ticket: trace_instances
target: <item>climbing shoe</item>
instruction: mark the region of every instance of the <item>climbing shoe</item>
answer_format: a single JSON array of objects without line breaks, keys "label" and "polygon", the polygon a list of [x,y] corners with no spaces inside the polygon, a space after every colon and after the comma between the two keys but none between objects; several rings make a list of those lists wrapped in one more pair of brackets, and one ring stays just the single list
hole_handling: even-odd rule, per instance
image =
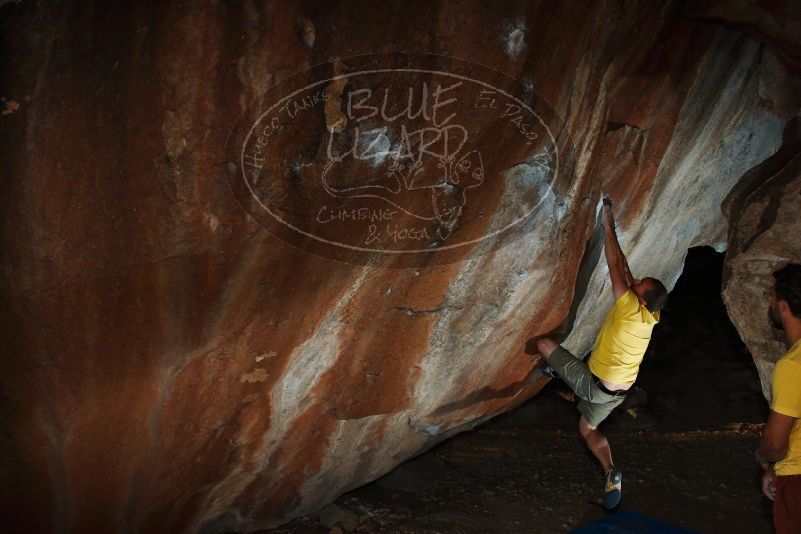
[{"label": "climbing shoe", "polygon": [[554,369],[548,364],[546,363],[540,367],[540,370],[543,374],[548,376],[552,378],[558,378],[558,376]]},{"label": "climbing shoe", "polygon": [[621,500],[622,480],[622,472],[613,466],[610,466],[610,470],[606,477],[605,487],[603,499],[603,505],[606,510],[611,510],[618,506]]}]

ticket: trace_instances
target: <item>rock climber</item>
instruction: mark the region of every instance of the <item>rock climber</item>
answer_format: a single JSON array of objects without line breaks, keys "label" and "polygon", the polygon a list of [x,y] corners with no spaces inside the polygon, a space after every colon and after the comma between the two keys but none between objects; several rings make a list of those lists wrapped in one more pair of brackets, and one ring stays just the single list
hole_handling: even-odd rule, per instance
[{"label": "rock climber", "polygon": [[602,219],[604,234],[604,248],[615,302],[607,314],[587,364],[547,336],[537,341],[538,353],[548,362],[541,367],[542,372],[553,377],[558,375],[575,393],[580,400],[577,406],[580,413],[579,430],[588,447],[601,464],[605,474],[603,504],[606,509],[614,509],[621,501],[622,473],[614,464],[608,439],[598,430],[599,424],[620,404],[635,381],[650,339],[653,327],[658,323],[661,309],[667,302],[668,294],[664,285],[655,278],[634,279],[617,239],[610,199],[604,197]]},{"label": "rock climber", "polygon": [[773,520],[776,534],[801,533],[801,426],[798,421],[801,416],[801,264],[789,264],[774,273],[775,283],[769,307],[769,318],[775,329],[782,331],[791,348],[776,363],[772,379],[772,396],[771,409],[767,423],[763,429],[756,457],[765,470],[762,480],[762,492],[773,501]]}]

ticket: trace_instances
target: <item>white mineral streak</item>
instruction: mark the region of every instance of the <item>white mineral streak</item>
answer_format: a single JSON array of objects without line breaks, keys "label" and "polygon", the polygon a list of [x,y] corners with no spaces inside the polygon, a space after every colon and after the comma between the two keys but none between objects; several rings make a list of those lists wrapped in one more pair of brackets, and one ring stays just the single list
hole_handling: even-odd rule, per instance
[{"label": "white mineral streak", "polygon": [[[553,278],[553,265],[557,263],[558,248],[548,246],[556,242],[560,224],[556,209],[557,201],[540,167],[522,164],[507,171],[507,186],[526,175],[524,180],[538,184],[541,205],[516,233],[521,235],[493,254],[483,255],[466,262],[449,287],[444,301],[460,308],[444,310],[434,327],[429,342],[429,350],[421,362],[423,374],[415,386],[415,426],[419,429],[436,428],[435,435],[470,421],[463,419],[448,421],[443,427],[440,420],[417,420],[444,404],[458,399],[452,392],[481,389],[486,383],[472,383],[465,389],[465,382],[475,376],[494,377],[499,369],[509,364],[508,359],[520,352],[520,347],[515,347],[516,336],[508,336],[507,329],[498,329],[498,324],[525,324],[537,303],[536,298]],[[493,216],[502,221],[520,193],[515,186],[506,189],[500,203],[500,209]]]},{"label": "white mineral streak", "polygon": [[[329,502],[337,498],[342,492],[360,486],[364,480],[372,480],[381,476],[414,453],[427,441],[426,437],[409,431],[406,412],[393,414],[383,414],[354,419],[338,421],[338,427],[330,442],[323,461],[324,468],[304,483],[302,491],[303,499],[299,507],[299,514],[312,513],[320,508],[320,501]],[[381,433],[381,427],[385,427],[385,432]],[[384,436],[379,441],[376,436]],[[346,482],[344,491],[341,485]]]},{"label": "white mineral streak", "polygon": [[[264,448],[258,456],[256,465],[239,466],[225,477],[210,494],[207,501],[216,505],[207,510],[210,515],[204,516],[197,522],[200,524],[218,515],[220,509],[229,506],[259,474],[269,473],[269,477],[264,486],[264,492],[269,493],[272,483],[280,479],[282,473],[281,466],[268,466],[268,460],[279,446],[295,439],[287,433],[297,418],[303,414],[311,405],[319,400],[312,393],[319,380],[337,361],[341,339],[342,313],[358,293],[369,273],[374,269],[370,266],[362,267],[353,282],[340,297],[336,306],[330,309],[325,318],[315,332],[289,355],[289,364],[271,391],[270,427],[264,440]],[[308,497],[320,502],[320,488],[312,488]],[[295,447],[299,453],[303,447]]]},{"label": "white mineral streak", "polygon": [[526,46],[525,39],[525,31],[520,28],[515,28],[507,33],[505,41],[506,46],[505,47],[506,52],[512,59],[516,59]]},{"label": "white mineral streak", "polygon": [[[478,422],[471,417],[443,423],[438,419],[430,419],[426,416],[453,398],[453,391],[470,376],[491,376],[507,364],[514,351],[514,336],[507,336],[496,328],[498,322],[526,323],[529,308],[523,303],[535,297],[539,288],[550,281],[553,274],[548,264],[555,259],[547,247],[558,227],[554,212],[555,198],[544,176],[548,174],[536,165],[523,164],[507,171],[510,183],[519,177],[536,185],[543,205],[521,230],[525,236],[492,253],[463,263],[463,268],[450,285],[439,318],[431,333],[428,351],[421,362],[422,376],[414,385],[411,408],[403,412],[338,422],[339,427],[325,458],[325,468],[304,484],[304,500],[299,513],[306,513],[335,498],[342,490],[334,481],[352,486],[374,479],[389,471],[400,462],[444,439],[465,424],[471,425]],[[513,206],[519,191],[510,186],[501,202],[501,206]],[[383,439],[375,441],[375,426],[383,424]],[[493,217],[504,221],[504,215],[498,211]],[[538,258],[537,267],[532,269],[533,258]],[[487,272],[498,273],[487,279]],[[473,384],[477,390],[484,384]]]},{"label": "white mineral streak", "polygon": [[[689,247],[718,244],[725,240],[727,225],[720,208],[724,198],[745,172],[774,153],[780,144],[783,121],[760,109],[757,104],[757,77],[753,75],[760,63],[760,45],[733,32],[721,32],[718,43],[711,48],[680,113],[672,140],[660,165],[646,206],[635,221],[619,229],[620,242],[635,277],[651,276],[661,279],[670,290],[682,270],[684,258]],[[578,355],[590,351],[600,324],[613,299],[604,263],[602,258],[590,281],[589,288],[579,308],[574,329],[564,345]]]}]

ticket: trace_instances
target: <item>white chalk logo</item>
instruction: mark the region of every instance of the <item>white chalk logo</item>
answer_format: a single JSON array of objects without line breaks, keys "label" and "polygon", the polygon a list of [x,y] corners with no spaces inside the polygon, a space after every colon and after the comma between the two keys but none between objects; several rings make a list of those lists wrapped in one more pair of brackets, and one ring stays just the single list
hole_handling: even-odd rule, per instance
[{"label": "white chalk logo", "polygon": [[531,87],[476,64],[442,56],[372,55],[346,59],[322,65],[278,83],[244,112],[228,140],[229,182],[243,208],[272,233],[296,246],[342,261],[362,263],[379,259],[396,266],[446,263],[508,243],[512,230],[532,214],[558,174],[559,158],[554,132],[556,113]]}]

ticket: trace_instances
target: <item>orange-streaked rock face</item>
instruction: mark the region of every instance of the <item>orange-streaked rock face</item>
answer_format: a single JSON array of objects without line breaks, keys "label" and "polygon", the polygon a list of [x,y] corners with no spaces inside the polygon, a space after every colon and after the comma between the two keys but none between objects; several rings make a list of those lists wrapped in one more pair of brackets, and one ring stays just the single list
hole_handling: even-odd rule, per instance
[{"label": "orange-streaked rock face", "polygon": [[[578,354],[588,351],[612,297],[595,227],[601,192],[615,199],[620,239],[636,276],[656,275],[672,287],[689,246],[726,244],[727,222],[719,208],[742,175],[777,151],[787,116],[760,104],[763,45],[740,33],[684,16],[672,4],[455,3],[266,4],[254,2],[99,6],[22,3],[0,6],[3,40],[0,158],[5,178],[0,186],[0,328],[4,515],[29,531],[219,531],[263,529],[318,509],[347,490],[376,478],[411,456],[524,401],[543,387],[524,348],[532,337],[556,330],[568,334],[565,345]],[[442,259],[437,252],[420,252],[414,261],[336,261],[302,239],[279,239],[247,214],[230,186],[229,133],[273,85],[316,65],[329,63],[332,74],[348,72],[349,56],[398,53],[447,55],[481,65],[547,105],[560,163],[558,175],[521,145],[522,126],[482,116],[474,97],[451,104],[481,155],[448,161],[449,183],[435,181],[430,204],[408,216],[433,216],[448,236],[481,231],[514,211],[516,194],[527,194],[548,176],[525,220],[483,250],[481,242]],[[328,141],[297,126],[303,148],[284,137],[285,150],[264,150],[265,179],[287,187],[265,193],[311,202],[290,185],[317,169],[282,159],[291,149],[312,163]],[[341,97],[356,87],[333,80],[305,127],[327,132],[353,125]],[[770,80],[788,80],[773,57]],[[348,173],[336,174],[336,193],[347,190]],[[453,192],[474,185],[464,201]],[[343,232],[362,227],[340,221]],[[422,206],[429,197],[411,195]]]}]

